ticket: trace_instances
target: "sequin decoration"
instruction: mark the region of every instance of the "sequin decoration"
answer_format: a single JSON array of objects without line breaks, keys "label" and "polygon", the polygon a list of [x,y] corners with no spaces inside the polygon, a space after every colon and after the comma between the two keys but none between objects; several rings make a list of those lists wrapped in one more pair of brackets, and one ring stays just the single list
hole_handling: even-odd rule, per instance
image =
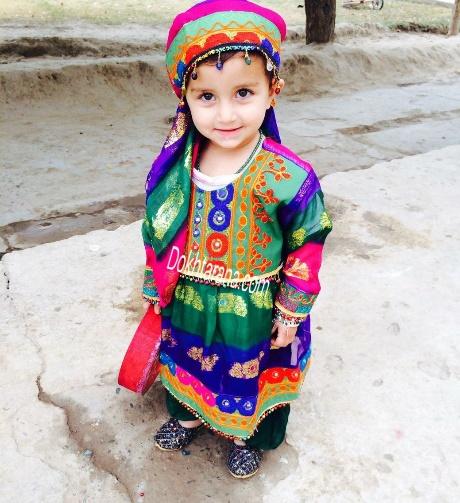
[{"label": "sequin decoration", "polygon": [[212,229],[218,231],[223,231],[229,226],[230,222],[231,213],[229,209],[225,206],[219,206],[211,209],[210,213],[209,211],[208,222]]},{"label": "sequin decoration", "polygon": [[238,316],[245,317],[247,314],[248,308],[245,299],[238,295],[231,293],[218,293],[217,298],[217,308],[219,313],[227,313],[234,314]]},{"label": "sequin decoration", "polygon": [[177,113],[175,121],[165,141],[164,148],[167,148],[178,141],[183,135],[187,127],[187,115],[182,112]]},{"label": "sequin decoration", "polygon": [[212,232],[208,237],[206,241],[206,247],[209,254],[214,257],[219,257],[223,256],[227,252],[229,244],[227,236],[221,233],[217,232]]},{"label": "sequin decoration", "polygon": [[216,190],[211,192],[211,199],[214,204],[218,206],[224,204],[228,205],[233,199],[234,193],[234,188],[232,184],[230,184],[225,187]]},{"label": "sequin decoration", "polygon": [[156,213],[151,220],[151,224],[156,238],[162,240],[164,236],[175,220],[184,201],[184,195],[180,187],[176,186],[171,192],[166,200],[158,209]]}]

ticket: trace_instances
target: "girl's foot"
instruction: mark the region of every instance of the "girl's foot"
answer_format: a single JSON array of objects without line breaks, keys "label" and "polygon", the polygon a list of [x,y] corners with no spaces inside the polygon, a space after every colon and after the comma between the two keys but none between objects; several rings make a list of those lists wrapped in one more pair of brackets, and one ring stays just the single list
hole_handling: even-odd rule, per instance
[{"label": "girl's foot", "polygon": [[258,471],[262,458],[262,450],[244,445],[238,445],[232,442],[228,455],[227,462],[227,466],[232,476],[239,478],[247,478],[253,476]]},{"label": "girl's foot", "polygon": [[189,428],[182,426],[176,418],[170,418],[167,422],[162,425],[155,435],[155,445],[162,450],[180,450],[189,444],[196,436],[199,430],[203,427],[203,423],[196,427]]}]

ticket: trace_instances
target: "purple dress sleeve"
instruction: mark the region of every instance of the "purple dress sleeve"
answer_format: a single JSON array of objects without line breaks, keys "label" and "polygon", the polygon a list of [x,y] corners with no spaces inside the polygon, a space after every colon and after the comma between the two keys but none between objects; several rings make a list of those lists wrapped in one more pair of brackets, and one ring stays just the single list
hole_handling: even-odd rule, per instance
[{"label": "purple dress sleeve", "polygon": [[332,228],[332,222],[324,204],[324,196],[315,172],[311,170],[306,177],[310,177],[308,185],[313,189],[301,195],[297,193],[294,199],[287,205],[288,211],[284,211],[283,230],[283,266],[281,270],[281,282],[275,298],[275,318],[291,326],[297,326],[307,318],[320,291],[319,272],[322,260],[322,253],[325,240]]}]

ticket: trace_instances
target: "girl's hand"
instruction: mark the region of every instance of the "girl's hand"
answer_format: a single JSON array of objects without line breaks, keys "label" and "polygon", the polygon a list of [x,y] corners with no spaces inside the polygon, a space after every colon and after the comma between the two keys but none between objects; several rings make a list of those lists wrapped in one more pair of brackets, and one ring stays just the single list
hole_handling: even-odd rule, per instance
[{"label": "girl's hand", "polygon": [[[297,327],[288,327],[284,326],[281,322],[275,321],[271,332],[272,336],[272,345],[278,347],[284,347],[290,344],[294,341],[297,330]],[[274,339],[273,336],[274,332],[278,332],[277,333]]]},{"label": "girl's hand", "polygon": [[[160,314],[161,312],[161,308],[159,304],[155,304],[153,305],[155,314]],[[147,311],[150,305],[150,302],[146,301],[144,301],[143,305],[144,313]]]}]

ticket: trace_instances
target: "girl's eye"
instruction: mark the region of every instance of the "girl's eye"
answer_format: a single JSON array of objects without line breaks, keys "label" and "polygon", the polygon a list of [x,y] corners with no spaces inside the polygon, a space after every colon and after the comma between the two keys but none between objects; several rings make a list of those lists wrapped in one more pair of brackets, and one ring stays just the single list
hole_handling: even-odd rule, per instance
[{"label": "girl's eye", "polygon": [[244,88],[237,91],[237,95],[242,98],[245,98],[253,94],[253,92],[248,89],[247,89]]},{"label": "girl's eye", "polygon": [[201,100],[206,101],[211,101],[213,97],[213,94],[208,92],[204,92],[200,97]]}]

